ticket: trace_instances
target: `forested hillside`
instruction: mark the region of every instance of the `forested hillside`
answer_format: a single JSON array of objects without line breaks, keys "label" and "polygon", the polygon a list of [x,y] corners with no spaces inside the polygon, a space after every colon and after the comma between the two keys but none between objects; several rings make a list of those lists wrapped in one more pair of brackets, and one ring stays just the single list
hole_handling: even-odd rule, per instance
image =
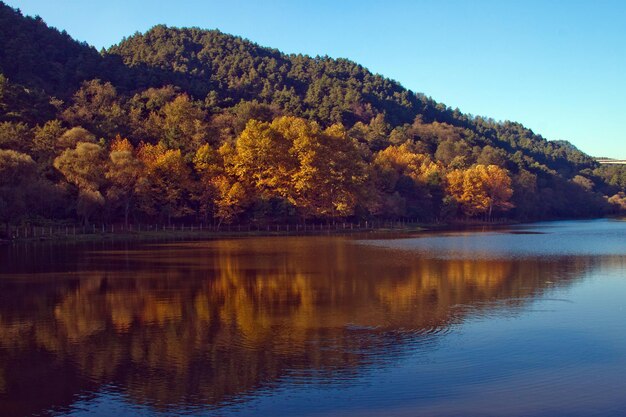
[{"label": "forested hillside", "polygon": [[7,223],[73,219],[80,222],[189,221],[244,223],[288,222],[345,218],[416,218],[422,221],[501,218],[524,219],[594,216],[620,211],[626,207],[624,169],[602,167],[567,142],[546,140],[521,124],[465,115],[348,60],[285,54],[218,31],[157,26],[144,34],[136,34],[101,52],[46,25],[41,19],[28,17],[0,2],[0,220]]}]

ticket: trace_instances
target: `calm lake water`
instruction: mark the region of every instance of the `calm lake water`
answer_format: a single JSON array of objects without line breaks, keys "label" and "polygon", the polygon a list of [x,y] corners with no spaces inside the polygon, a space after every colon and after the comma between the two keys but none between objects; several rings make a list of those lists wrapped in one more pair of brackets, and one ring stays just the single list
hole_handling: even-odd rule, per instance
[{"label": "calm lake water", "polygon": [[209,241],[132,244],[92,243],[83,245],[51,244],[5,246],[0,248],[0,416],[110,416],[194,415],[209,416],[626,416],[626,221],[598,220],[533,224],[495,231],[386,236],[265,237]]}]

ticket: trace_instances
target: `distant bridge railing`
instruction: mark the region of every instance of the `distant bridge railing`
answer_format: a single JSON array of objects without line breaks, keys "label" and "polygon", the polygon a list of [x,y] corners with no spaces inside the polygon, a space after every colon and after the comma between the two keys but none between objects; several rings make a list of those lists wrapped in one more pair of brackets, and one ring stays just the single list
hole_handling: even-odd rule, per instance
[{"label": "distant bridge railing", "polygon": [[601,164],[626,164],[626,160],[608,159],[596,159],[597,162]]}]

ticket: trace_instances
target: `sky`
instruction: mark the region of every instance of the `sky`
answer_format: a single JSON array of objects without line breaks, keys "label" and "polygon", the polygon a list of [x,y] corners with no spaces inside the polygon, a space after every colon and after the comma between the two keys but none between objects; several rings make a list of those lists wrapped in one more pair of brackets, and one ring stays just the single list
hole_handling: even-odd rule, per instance
[{"label": "sky", "polygon": [[46,23],[98,48],[108,47],[137,32],[144,32],[156,24],[217,29],[285,52],[345,58],[358,62],[374,72],[398,81],[407,88],[470,114],[520,122],[550,140],[567,139],[589,155],[626,158],[626,55],[626,0],[561,0],[473,0],[458,1],[432,0],[383,1],[363,0],[266,1],[212,0],[3,0],[27,15],[40,15]]}]

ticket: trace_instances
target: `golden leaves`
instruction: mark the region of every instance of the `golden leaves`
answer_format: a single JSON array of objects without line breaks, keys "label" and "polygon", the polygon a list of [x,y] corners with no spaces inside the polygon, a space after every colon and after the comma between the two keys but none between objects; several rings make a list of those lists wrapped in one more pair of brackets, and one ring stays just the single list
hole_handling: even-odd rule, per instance
[{"label": "golden leaves", "polygon": [[486,214],[491,217],[494,208],[503,211],[508,210],[514,206],[509,201],[513,193],[511,186],[511,180],[506,170],[495,165],[476,165],[465,170],[454,170],[447,174],[446,178],[447,182],[447,191],[454,199],[460,203],[464,213],[469,216],[474,216],[482,214]]}]

